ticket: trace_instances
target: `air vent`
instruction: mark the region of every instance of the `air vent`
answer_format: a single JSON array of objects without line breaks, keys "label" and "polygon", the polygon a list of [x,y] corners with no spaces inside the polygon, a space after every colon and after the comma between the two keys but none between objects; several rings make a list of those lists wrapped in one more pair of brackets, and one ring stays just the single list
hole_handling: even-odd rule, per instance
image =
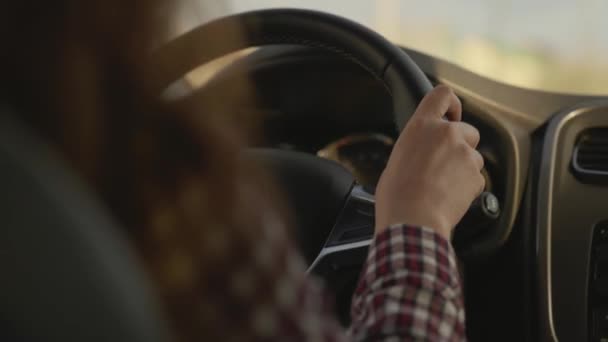
[{"label": "air vent", "polygon": [[583,180],[597,182],[595,181],[608,182],[608,128],[594,128],[583,131],[580,136],[574,150],[572,163],[573,169],[576,175]]}]

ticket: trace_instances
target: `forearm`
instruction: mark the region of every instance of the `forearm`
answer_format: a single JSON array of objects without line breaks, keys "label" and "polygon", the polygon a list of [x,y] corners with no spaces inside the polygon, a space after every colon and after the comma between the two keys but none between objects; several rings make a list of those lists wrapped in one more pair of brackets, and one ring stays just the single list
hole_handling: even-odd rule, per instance
[{"label": "forearm", "polygon": [[465,340],[464,309],[458,271],[453,250],[448,241],[430,229],[400,225],[392,227],[379,234],[370,248],[369,254],[353,299],[351,334],[355,341],[366,340],[380,340],[392,338],[423,340],[449,340],[458,341]]}]

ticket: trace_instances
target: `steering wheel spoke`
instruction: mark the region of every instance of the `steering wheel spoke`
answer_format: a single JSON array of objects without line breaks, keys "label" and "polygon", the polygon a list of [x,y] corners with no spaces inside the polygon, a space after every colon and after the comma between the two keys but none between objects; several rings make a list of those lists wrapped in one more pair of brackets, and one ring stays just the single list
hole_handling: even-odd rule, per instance
[{"label": "steering wheel spoke", "polygon": [[309,268],[309,272],[318,271],[323,272],[329,261],[329,269],[334,271],[338,268],[343,267],[359,267],[364,262],[368,247],[373,240],[375,219],[374,214],[375,200],[373,195],[368,192],[360,185],[354,185],[351,191],[322,250]]},{"label": "steering wheel spoke", "polygon": [[372,239],[374,231],[374,213],[375,201],[374,196],[368,193],[359,185],[355,185],[352,190],[338,219],[326,243],[325,247],[329,247],[338,246],[359,241]]}]

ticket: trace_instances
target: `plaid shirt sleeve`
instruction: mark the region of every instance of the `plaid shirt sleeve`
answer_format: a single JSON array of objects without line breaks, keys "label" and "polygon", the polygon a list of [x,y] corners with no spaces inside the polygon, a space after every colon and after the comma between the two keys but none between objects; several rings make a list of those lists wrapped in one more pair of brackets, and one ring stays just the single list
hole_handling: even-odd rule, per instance
[{"label": "plaid shirt sleeve", "polygon": [[[411,340],[452,341],[464,340],[464,311],[454,254],[448,242],[430,229],[406,226],[394,226],[379,234],[372,245],[352,302],[352,326],[346,332],[333,316],[331,304],[321,282],[305,274],[306,266],[279,224],[269,224],[261,231],[242,230],[240,235],[235,232],[231,235],[221,227],[206,232],[205,259],[214,263],[207,266],[205,277],[211,280],[201,292],[200,307],[194,306],[196,314],[184,316],[185,322],[202,331],[207,340],[220,341],[309,341],[337,342],[356,341],[407,341]],[[256,244],[249,243],[254,235]]]},{"label": "plaid shirt sleeve", "polygon": [[396,225],[379,234],[370,248],[367,260],[362,272],[352,303],[352,324],[350,333],[354,341],[391,341],[414,340],[447,341],[466,341],[464,308],[457,266],[453,250],[448,241],[428,228],[403,225]]}]

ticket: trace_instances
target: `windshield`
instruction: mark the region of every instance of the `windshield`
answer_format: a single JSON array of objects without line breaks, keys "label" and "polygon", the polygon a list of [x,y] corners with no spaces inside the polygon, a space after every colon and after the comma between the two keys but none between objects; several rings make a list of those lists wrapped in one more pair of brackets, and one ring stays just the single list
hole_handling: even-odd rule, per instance
[{"label": "windshield", "polygon": [[484,76],[506,83],[522,87],[561,92],[608,95],[608,22],[604,18],[608,10],[608,0],[464,0],[460,1],[428,0],[412,1],[398,0],[229,0],[212,8],[214,17],[255,9],[282,7],[295,7],[321,10],[347,17],[373,28],[395,43],[441,58]]}]

